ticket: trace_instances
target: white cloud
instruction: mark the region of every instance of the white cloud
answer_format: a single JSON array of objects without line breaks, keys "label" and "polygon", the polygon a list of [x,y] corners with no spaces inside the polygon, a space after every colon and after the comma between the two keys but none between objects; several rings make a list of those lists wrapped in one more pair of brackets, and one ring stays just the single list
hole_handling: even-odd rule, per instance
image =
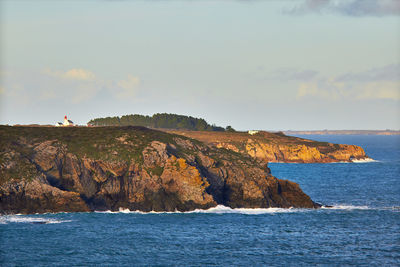
[{"label": "white cloud", "polygon": [[77,80],[84,80],[88,81],[93,80],[95,79],[95,75],[91,72],[83,69],[72,69],[68,71],[63,75],[67,78]]},{"label": "white cloud", "polygon": [[100,90],[102,85],[103,84],[94,82],[92,83],[80,83],[76,84],[74,89],[75,93],[72,95],[70,99],[71,103],[76,104],[89,100],[95,97]]},{"label": "white cloud", "polygon": [[75,68],[65,71],[46,69],[39,72],[16,72],[11,75],[4,76],[0,85],[0,93],[6,100],[20,104],[32,104],[37,105],[46,101],[51,101],[55,103],[74,104],[79,104],[93,100],[102,93],[110,94],[110,97],[114,98],[120,101],[130,101],[136,97],[140,84],[140,78],[133,75],[129,75],[125,78],[117,81],[100,78],[91,71],[77,68]]},{"label": "white cloud", "polygon": [[54,89],[52,88],[45,88],[47,89],[42,89],[40,93],[40,99],[46,100],[50,99],[54,99],[57,98],[57,95]]},{"label": "white cloud", "polygon": [[68,103],[77,104],[92,99],[100,90],[104,82],[96,77],[96,75],[91,71],[78,68],[74,68],[69,70],[65,71],[46,69],[41,72],[45,76],[38,86],[42,87],[40,91],[41,92],[40,96],[42,100],[46,100],[50,99],[66,101]]},{"label": "white cloud", "polygon": [[383,67],[377,68],[373,68],[363,72],[353,73],[348,73],[341,75],[336,78],[336,80],[346,82],[353,82],[357,81],[359,82],[380,81],[395,81],[399,80],[400,76],[400,64],[391,64]]},{"label": "white cloud", "polygon": [[390,82],[372,82],[365,84],[360,93],[357,97],[360,99],[388,99],[400,101],[400,82],[392,82],[388,81]]},{"label": "white cloud", "polygon": [[298,98],[309,96],[327,99],[336,100],[340,98],[345,96],[346,92],[344,90],[343,84],[334,82],[333,79],[319,79],[321,80],[300,83],[298,88],[297,97]]},{"label": "white cloud", "polygon": [[140,79],[137,77],[130,75],[128,75],[127,79],[118,81],[117,83],[118,91],[116,95],[117,97],[121,99],[128,98],[132,98],[136,95],[138,87],[140,83]]},{"label": "white cloud", "polygon": [[82,69],[71,69],[67,71],[63,72],[64,71],[53,71],[49,69],[46,69],[42,71],[44,74],[64,79],[76,80],[87,81],[93,81],[97,78],[96,77],[94,73],[90,71]]},{"label": "white cloud", "polygon": [[1,87],[1,94],[4,95],[4,99],[11,98],[12,98],[16,100],[16,104],[19,105],[27,105],[32,102],[32,96],[27,90],[24,85],[18,82],[11,84],[13,85]]},{"label": "white cloud", "polygon": [[400,0],[304,0],[300,4],[288,9],[284,10],[284,13],[295,15],[302,15],[310,13],[319,13],[317,14],[328,13],[341,14],[341,15],[358,17],[365,16],[379,16],[400,15]]},{"label": "white cloud", "polygon": [[375,68],[364,72],[343,74],[337,77],[327,78],[320,77],[311,81],[299,83],[297,93],[297,98],[312,97],[332,100],[349,99],[361,100],[366,99],[382,99],[398,101],[400,100],[400,75],[395,76],[399,69],[399,65],[389,65],[381,68]]},{"label": "white cloud", "polygon": [[11,72],[10,71],[0,70],[0,79],[1,79],[10,75],[11,75]]},{"label": "white cloud", "polygon": [[[55,71],[48,69],[43,70],[42,73],[48,76],[59,79],[59,84],[57,89],[66,87],[66,83],[74,94],[68,98],[71,102],[76,104],[91,99],[99,92],[101,88],[107,88],[115,98],[120,100],[131,99],[135,97],[141,80],[137,76],[130,75],[124,80],[117,81],[100,79],[92,71],[76,68],[65,71]],[[42,97],[49,98],[54,96],[54,89],[47,88],[42,91]]]},{"label": "white cloud", "polygon": [[275,79],[285,81],[291,80],[304,81],[312,80],[314,78],[318,75],[318,72],[314,70],[308,70],[310,69],[304,70],[300,70],[293,68],[283,68],[285,69],[280,69],[276,70],[268,75],[269,76],[273,79]]}]

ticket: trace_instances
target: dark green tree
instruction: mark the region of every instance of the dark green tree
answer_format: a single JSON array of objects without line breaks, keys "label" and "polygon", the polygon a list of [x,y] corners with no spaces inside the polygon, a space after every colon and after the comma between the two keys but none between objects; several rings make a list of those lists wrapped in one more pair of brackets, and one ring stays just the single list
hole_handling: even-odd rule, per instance
[{"label": "dark green tree", "polygon": [[225,131],[230,132],[236,132],[236,130],[230,126],[227,126],[225,130]]}]

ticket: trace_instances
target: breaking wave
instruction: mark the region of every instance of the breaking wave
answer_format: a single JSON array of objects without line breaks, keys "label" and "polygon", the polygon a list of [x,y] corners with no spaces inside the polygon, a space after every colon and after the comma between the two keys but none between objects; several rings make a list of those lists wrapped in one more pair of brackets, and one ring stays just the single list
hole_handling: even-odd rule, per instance
[{"label": "breaking wave", "polygon": [[376,208],[371,208],[367,206],[363,206],[345,205],[335,205],[333,206],[322,206],[321,209],[338,210],[372,210]]},{"label": "breaking wave", "polygon": [[349,211],[354,210],[389,210],[400,211],[400,207],[390,207],[374,208],[366,206],[342,205],[326,206],[322,206],[321,209],[290,208],[231,208],[226,206],[220,205],[205,210],[201,209],[195,209],[197,210],[183,212],[179,211],[155,211],[145,212],[137,210],[133,211],[123,208],[119,208],[119,211],[95,211],[98,213],[121,214],[121,213],[138,214],[203,214],[234,214],[257,215],[266,214],[287,213],[306,212],[310,212],[322,210],[345,210]]},{"label": "breaking wave", "polygon": [[283,213],[288,213],[309,210],[307,209],[283,208],[232,208],[221,205],[205,210],[197,209],[193,211],[189,211],[188,213],[205,213],[224,214],[228,213],[239,214],[244,214],[253,215],[262,214]]},{"label": "breaking wave", "polygon": [[354,159],[350,161],[346,161],[330,162],[316,162],[310,163],[292,162],[283,162],[279,161],[275,162],[269,162],[272,164],[276,164],[274,163],[281,164],[330,164],[347,163],[365,163],[380,162],[379,160],[375,160],[371,158],[365,158],[363,159]]},{"label": "breaking wave", "polygon": [[252,215],[263,214],[284,213],[288,213],[293,212],[304,211],[308,209],[283,208],[232,208],[221,205],[219,205],[206,210],[196,209],[197,210],[186,212],[189,213],[206,213],[221,214],[225,214],[229,213],[234,214],[243,214]]},{"label": "breaking wave", "polygon": [[356,159],[352,160],[352,163],[365,163],[380,162],[371,158],[366,158],[364,159]]},{"label": "breaking wave", "polygon": [[[95,211],[95,213],[112,214],[144,214],[142,215],[151,214],[241,214],[248,215],[277,214],[297,213],[327,211],[331,210],[333,211],[374,210],[400,212],[400,206],[384,207],[371,207],[362,205],[358,206],[354,205],[338,204],[339,205],[323,206],[319,209],[293,208],[231,208],[223,205],[219,205],[208,209],[196,209],[192,211],[152,211],[146,212],[137,210],[133,211],[126,208],[121,208],[117,211],[113,211],[109,210],[105,211]],[[51,218],[35,217],[30,217],[26,215],[6,215],[0,216],[0,224],[17,223],[44,224],[55,224],[69,222],[73,220],[63,220]],[[89,212],[83,212],[86,213],[91,213]]]},{"label": "breaking wave", "polygon": [[263,214],[282,213],[286,213],[311,210],[309,209],[282,208],[232,208],[222,205],[216,205],[218,206],[207,209],[196,209],[192,211],[187,211],[183,212],[179,211],[155,211],[145,212],[137,210],[135,211],[131,211],[128,209],[123,208],[119,208],[119,211],[95,211],[98,213],[108,213],[112,214],[119,213],[124,213],[147,214],[193,214],[197,213],[212,214],[245,214],[252,215]]},{"label": "breaking wave", "polygon": [[67,222],[71,222],[71,220],[59,220],[50,218],[34,217],[30,217],[18,215],[6,215],[4,216],[0,216],[0,224],[17,223],[21,223],[40,224],[55,224]]},{"label": "breaking wave", "polygon": [[349,210],[347,211],[356,210],[368,210],[383,211],[387,211],[400,212],[400,206],[396,206],[380,207],[360,206],[353,205],[339,204],[341,205],[326,206],[322,206],[321,209],[326,210]]}]

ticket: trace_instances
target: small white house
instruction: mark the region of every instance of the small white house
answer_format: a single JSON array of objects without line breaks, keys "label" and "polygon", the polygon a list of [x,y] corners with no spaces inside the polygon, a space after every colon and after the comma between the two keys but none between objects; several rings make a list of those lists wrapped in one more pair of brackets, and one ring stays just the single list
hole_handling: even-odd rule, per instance
[{"label": "small white house", "polygon": [[260,132],[256,130],[250,130],[249,129],[248,134],[253,135],[254,135],[256,134]]}]

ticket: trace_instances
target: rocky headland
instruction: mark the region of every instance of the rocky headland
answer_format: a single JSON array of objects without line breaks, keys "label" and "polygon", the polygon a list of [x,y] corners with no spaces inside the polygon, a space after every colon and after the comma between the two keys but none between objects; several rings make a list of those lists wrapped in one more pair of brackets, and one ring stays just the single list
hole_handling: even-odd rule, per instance
[{"label": "rocky headland", "polygon": [[336,144],[315,141],[286,135],[281,132],[274,133],[272,132],[260,131],[251,135],[246,132],[223,132],[201,131],[171,130],[166,130],[167,132],[186,136],[203,142],[209,146],[219,148],[224,148],[242,154],[247,154],[252,157],[267,162],[309,163],[351,162],[357,160],[369,159],[362,148],[356,145]]},{"label": "rocky headland", "polygon": [[[0,126],[0,213],[21,213],[70,212],[125,209],[147,211],[187,211],[197,209],[206,209],[220,204],[231,207],[263,208],[274,207],[319,208],[319,204],[313,202],[300,188],[298,184],[273,177],[264,158],[253,155],[221,145],[211,146],[200,141],[180,135],[153,130],[142,127],[68,127],[64,128],[50,127],[20,127]],[[246,142],[244,147],[253,146],[252,142]]]}]

